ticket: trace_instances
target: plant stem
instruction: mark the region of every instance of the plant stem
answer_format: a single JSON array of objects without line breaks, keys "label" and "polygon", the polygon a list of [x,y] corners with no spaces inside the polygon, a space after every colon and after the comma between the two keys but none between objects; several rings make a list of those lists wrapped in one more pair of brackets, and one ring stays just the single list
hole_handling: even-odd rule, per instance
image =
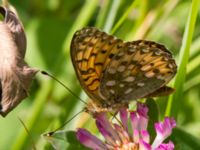
[{"label": "plant stem", "polygon": [[122,16],[123,17],[120,17],[119,21],[116,23],[111,32],[113,35],[119,27],[120,27],[127,17],[132,10],[134,8],[135,8],[139,1],[140,0],[134,0],[127,10],[126,11]]},{"label": "plant stem", "polygon": [[113,26],[116,15],[121,2],[121,0],[112,0],[112,3],[111,8],[108,14],[108,16],[105,22],[104,29],[102,29],[106,32],[110,32],[112,27]]}]

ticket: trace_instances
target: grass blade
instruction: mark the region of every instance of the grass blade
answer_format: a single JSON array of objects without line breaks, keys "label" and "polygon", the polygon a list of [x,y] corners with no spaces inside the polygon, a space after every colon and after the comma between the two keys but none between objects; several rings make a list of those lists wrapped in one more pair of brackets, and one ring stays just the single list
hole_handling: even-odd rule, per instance
[{"label": "grass blade", "polygon": [[111,8],[108,15],[107,20],[106,18],[105,24],[103,30],[106,32],[110,32],[112,27],[113,26],[116,15],[121,2],[121,0],[112,0],[112,3]]},{"label": "grass blade", "polygon": [[138,5],[139,0],[134,0],[136,1],[133,1],[131,5],[130,5],[126,11],[122,16],[123,17],[120,17],[119,21],[116,23],[111,32],[111,34],[114,34],[119,27],[120,27],[127,17],[134,7],[136,7],[137,3]]},{"label": "grass blade", "polygon": [[169,98],[165,115],[169,116],[173,116],[177,119],[177,115],[181,101],[182,97],[183,89],[183,85],[185,80],[186,72],[186,67],[188,62],[190,50],[190,46],[191,44],[195,26],[196,21],[199,7],[200,1],[198,0],[193,0],[192,3],[187,22],[183,38],[182,45],[180,52],[180,56],[178,66],[178,71],[175,79],[174,86],[176,88],[176,92],[172,95]]}]

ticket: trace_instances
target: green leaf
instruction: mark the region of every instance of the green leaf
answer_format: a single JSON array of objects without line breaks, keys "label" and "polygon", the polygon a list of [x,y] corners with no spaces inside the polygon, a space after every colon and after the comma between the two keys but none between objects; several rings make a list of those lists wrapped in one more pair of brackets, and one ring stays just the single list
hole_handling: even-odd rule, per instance
[{"label": "green leaf", "polygon": [[[150,132],[151,138],[153,138],[156,136],[156,135],[154,127],[154,123],[157,122],[158,122],[158,117],[159,119],[158,115],[159,117],[158,107],[155,101],[156,100],[149,98],[151,99],[147,99],[146,103],[148,107],[149,110],[148,115],[149,117],[148,130]],[[151,139],[152,142],[153,139]]]},{"label": "green leaf", "polygon": [[89,149],[85,147],[77,140],[76,136],[76,132],[74,131],[69,131],[59,130],[61,131],[57,131],[51,134],[45,134],[43,135],[46,140],[56,149],[63,150],[67,149],[68,150],[72,150],[76,149],[79,150],[87,150]]},{"label": "green leaf", "polygon": [[199,150],[200,148],[200,140],[188,133],[179,128],[175,128],[174,130],[173,128],[173,133],[171,137],[171,140],[174,142],[175,146],[175,150]]}]

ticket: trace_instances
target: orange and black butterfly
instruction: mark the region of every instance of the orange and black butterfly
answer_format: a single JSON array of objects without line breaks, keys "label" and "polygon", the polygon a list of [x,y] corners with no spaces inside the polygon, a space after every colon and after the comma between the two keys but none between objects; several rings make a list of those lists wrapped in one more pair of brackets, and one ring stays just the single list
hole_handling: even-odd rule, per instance
[{"label": "orange and black butterfly", "polygon": [[71,56],[72,62],[81,85],[92,101],[86,108],[89,113],[94,113],[104,111],[117,111],[121,107],[126,106],[132,100],[163,95],[171,93],[173,89],[166,86],[166,85],[174,76],[176,74],[177,68],[175,61],[172,57],[172,54],[162,45],[151,41],[141,40],[129,42],[125,42],[97,29],[93,27],[86,27],[76,32],[73,37],[71,44]]}]

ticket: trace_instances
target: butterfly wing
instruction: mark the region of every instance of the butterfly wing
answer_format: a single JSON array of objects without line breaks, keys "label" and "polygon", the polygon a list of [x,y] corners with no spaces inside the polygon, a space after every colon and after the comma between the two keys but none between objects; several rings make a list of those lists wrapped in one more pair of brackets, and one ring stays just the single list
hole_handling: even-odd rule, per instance
[{"label": "butterfly wing", "polygon": [[176,72],[177,67],[173,58],[171,54],[163,45],[150,41],[138,40],[140,41],[136,41],[124,43],[124,45],[116,55],[115,55],[107,66],[102,78],[100,88],[101,93],[110,100],[117,101],[125,101],[142,98],[147,96],[159,89],[168,83],[172,79]]},{"label": "butterfly wing", "polygon": [[120,45],[124,43],[120,40],[116,40],[113,36],[108,35],[104,32],[100,31],[97,29],[93,27],[86,27],[76,32],[73,37],[71,44],[71,56],[72,62],[76,72],[78,78],[83,88],[90,98],[93,100],[99,101],[102,105],[104,99],[106,98],[99,92],[100,82],[105,66],[110,62],[111,58],[113,55],[111,52],[112,49],[118,50],[119,49],[113,47],[120,47]]},{"label": "butterfly wing", "polygon": [[132,99],[136,99],[150,96],[154,96],[159,95],[157,91],[164,89],[163,87],[172,79],[176,72],[177,67],[173,58],[171,54],[163,45],[150,41],[139,40],[137,41],[123,43],[123,41],[107,34],[93,27],[88,27],[80,30],[75,33],[72,40],[71,45],[71,58],[78,78],[83,88],[92,100],[99,103],[101,105],[106,104],[110,105],[117,103],[121,104],[122,101],[126,103]]},{"label": "butterfly wing", "polygon": [[150,95],[146,95],[145,98],[148,98],[162,96],[167,96],[171,94],[175,91],[175,89],[167,86],[164,86],[160,88],[154,92],[149,94]]}]

